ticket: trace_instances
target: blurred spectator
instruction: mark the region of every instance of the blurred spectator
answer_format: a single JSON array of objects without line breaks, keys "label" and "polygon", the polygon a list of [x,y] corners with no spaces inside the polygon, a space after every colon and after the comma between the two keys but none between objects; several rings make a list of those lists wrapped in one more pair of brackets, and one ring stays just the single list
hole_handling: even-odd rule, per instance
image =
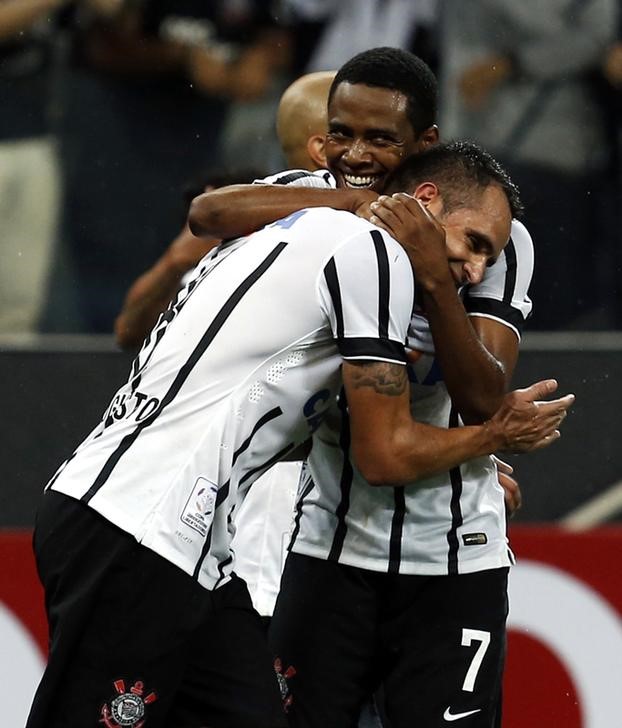
[{"label": "blurred spectator", "polygon": [[441,96],[441,127],[445,137],[470,137],[480,142],[502,161],[520,186],[526,206],[525,220],[535,242],[536,262],[531,294],[535,304],[531,329],[608,327],[611,323],[610,300],[612,290],[603,290],[599,260],[608,260],[612,243],[599,206],[610,147],[603,111],[594,92],[593,75],[616,32],[617,0],[552,0],[544,4],[538,0],[470,0],[444,0],[440,23]]},{"label": "blurred spectator", "polygon": [[114,331],[117,342],[122,349],[131,351],[139,348],[145,337],[154,326],[160,314],[165,311],[182,284],[184,275],[194,267],[221,240],[195,237],[190,231],[186,219],[189,206],[194,197],[221,186],[239,183],[249,183],[265,174],[261,170],[245,170],[229,175],[208,174],[200,183],[188,185],[184,193],[183,223],[180,231],[156,263],[134,281],[127,292],[122,308],[114,322]]},{"label": "blurred spectator", "polygon": [[0,154],[0,258],[0,333],[33,332],[37,330],[56,233],[59,198],[59,177],[55,143],[51,133],[49,113],[54,64],[54,24],[57,11],[67,0],[0,0]]},{"label": "blurred spectator", "polygon": [[[116,339],[121,348],[128,350],[137,349],[177,292],[185,276],[220,240],[194,237],[185,221],[182,229],[156,263],[137,278],[128,291],[122,308],[115,320],[114,328]],[[276,128],[285,159],[290,168],[317,169],[325,167],[324,142],[326,131],[326,111],[328,95],[335,71],[308,74],[297,79],[285,90],[278,104]],[[184,222],[191,199],[205,191],[230,184],[247,183],[265,176],[265,172],[247,169],[228,174],[209,174],[206,179],[187,189],[184,198]]]},{"label": "blurred spectator", "polygon": [[337,68],[359,52],[373,47],[390,46],[411,50],[420,56],[434,69],[436,62],[435,37],[434,33],[439,0],[282,0],[282,8],[294,22],[298,30],[297,57],[297,66],[301,72],[323,71]]},{"label": "blurred spectator", "polygon": [[62,225],[63,241],[76,279],[68,282],[79,295],[74,307],[59,285],[52,288],[47,330],[83,329],[90,332],[109,332],[130,282],[156,260],[176,233],[175,214],[179,191],[187,180],[218,164],[219,137],[227,104],[231,99],[246,99],[262,93],[269,70],[259,70],[261,53],[274,26],[262,2],[245,0],[120,0],[118,13],[104,21],[78,7],[69,20],[70,55],[61,100],[63,114],[60,126],[65,183],[65,200]]}]

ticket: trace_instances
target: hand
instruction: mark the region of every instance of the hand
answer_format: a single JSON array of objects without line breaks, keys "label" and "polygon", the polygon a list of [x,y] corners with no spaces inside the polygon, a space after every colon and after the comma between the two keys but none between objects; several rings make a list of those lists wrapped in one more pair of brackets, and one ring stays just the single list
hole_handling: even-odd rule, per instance
[{"label": "hand", "polygon": [[493,455],[492,458],[497,468],[498,481],[503,489],[506,510],[510,519],[522,505],[522,494],[518,482],[511,476],[513,472],[513,467],[497,457]]},{"label": "hand", "polygon": [[373,217],[373,212],[371,208],[372,203],[378,200],[378,194],[372,190],[366,189],[357,190],[351,189],[346,190],[352,199],[349,206],[349,211],[371,222],[371,218]]},{"label": "hand", "polygon": [[558,385],[555,380],[549,379],[538,382],[524,389],[516,390],[505,395],[502,405],[495,415],[487,423],[500,438],[503,443],[499,449],[519,453],[527,452],[548,446],[561,436],[558,429],[575,399],[574,395],[570,394],[558,399],[547,401],[539,401],[541,397],[546,397],[556,391]]},{"label": "hand", "polygon": [[512,64],[508,58],[501,56],[491,56],[470,66],[462,73],[458,84],[465,105],[472,110],[479,110],[484,104],[490,95],[512,72]]},{"label": "hand", "polygon": [[186,224],[180,233],[173,241],[166,252],[165,257],[167,261],[178,273],[182,275],[196,266],[199,261],[220,241],[214,238],[200,238],[193,235]]},{"label": "hand", "polygon": [[390,233],[406,250],[414,270],[418,286],[427,291],[431,290],[440,283],[453,283],[448,265],[445,241],[445,231],[441,224],[429,213],[419,200],[404,193],[397,193],[392,196],[381,196],[370,207],[373,214],[369,221]]}]

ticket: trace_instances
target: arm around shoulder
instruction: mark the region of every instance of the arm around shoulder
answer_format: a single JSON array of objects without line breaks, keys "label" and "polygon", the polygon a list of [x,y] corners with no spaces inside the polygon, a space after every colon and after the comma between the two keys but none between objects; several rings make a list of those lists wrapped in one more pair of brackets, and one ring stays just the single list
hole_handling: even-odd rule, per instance
[{"label": "arm around shoulder", "polygon": [[301,209],[309,207],[325,207],[354,212],[373,194],[366,190],[341,190],[262,184],[246,184],[223,187],[200,195],[192,201],[188,218],[189,227],[193,234],[200,237],[212,237],[229,238],[245,235]]}]

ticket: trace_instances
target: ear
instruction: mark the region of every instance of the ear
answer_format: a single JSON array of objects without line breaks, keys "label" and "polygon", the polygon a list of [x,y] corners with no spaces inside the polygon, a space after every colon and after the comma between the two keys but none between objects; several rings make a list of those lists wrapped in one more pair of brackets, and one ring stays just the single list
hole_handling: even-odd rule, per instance
[{"label": "ear", "polygon": [[326,158],[324,151],[325,137],[324,135],[315,134],[308,138],[306,146],[307,153],[311,160],[321,169],[326,168],[327,165]]},{"label": "ear", "polygon": [[432,201],[440,198],[440,194],[437,186],[432,182],[423,182],[418,185],[413,192],[412,196],[419,200],[424,206],[429,205]]},{"label": "ear", "polygon": [[433,125],[422,131],[417,140],[418,151],[422,151],[438,143],[439,139],[439,133],[437,125]]}]

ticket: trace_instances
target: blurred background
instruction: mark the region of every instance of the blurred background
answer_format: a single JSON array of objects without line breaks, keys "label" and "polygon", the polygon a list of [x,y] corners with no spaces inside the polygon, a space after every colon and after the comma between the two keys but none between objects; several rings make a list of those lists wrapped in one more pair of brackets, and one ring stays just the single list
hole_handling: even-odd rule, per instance
[{"label": "blurred background", "polygon": [[193,0],[0,0],[0,399],[4,416],[0,452],[4,471],[0,491],[0,701],[11,712],[6,728],[21,726],[45,655],[45,624],[29,543],[38,494],[56,468],[96,423],[117,386],[124,380],[132,355],[120,350],[113,328],[131,284],[163,255],[184,223],[189,198],[214,178],[245,181],[286,168],[276,135],[275,116],[280,95],[293,79],[309,71],[336,69],[357,52],[380,44],[409,48],[426,60],[439,77],[441,138],[464,137],[478,141],[502,161],[520,187],[526,206],[525,222],[535,242],[534,309],[525,334],[515,385],[555,376],[562,392],[576,392],[578,402],[564,425],[563,439],[550,450],[513,461],[525,501],[509,529],[519,562],[513,578],[510,652],[505,726],[609,728],[619,724],[615,684],[622,680],[622,579],[618,565],[622,536],[622,289],[622,3],[615,0]]}]

